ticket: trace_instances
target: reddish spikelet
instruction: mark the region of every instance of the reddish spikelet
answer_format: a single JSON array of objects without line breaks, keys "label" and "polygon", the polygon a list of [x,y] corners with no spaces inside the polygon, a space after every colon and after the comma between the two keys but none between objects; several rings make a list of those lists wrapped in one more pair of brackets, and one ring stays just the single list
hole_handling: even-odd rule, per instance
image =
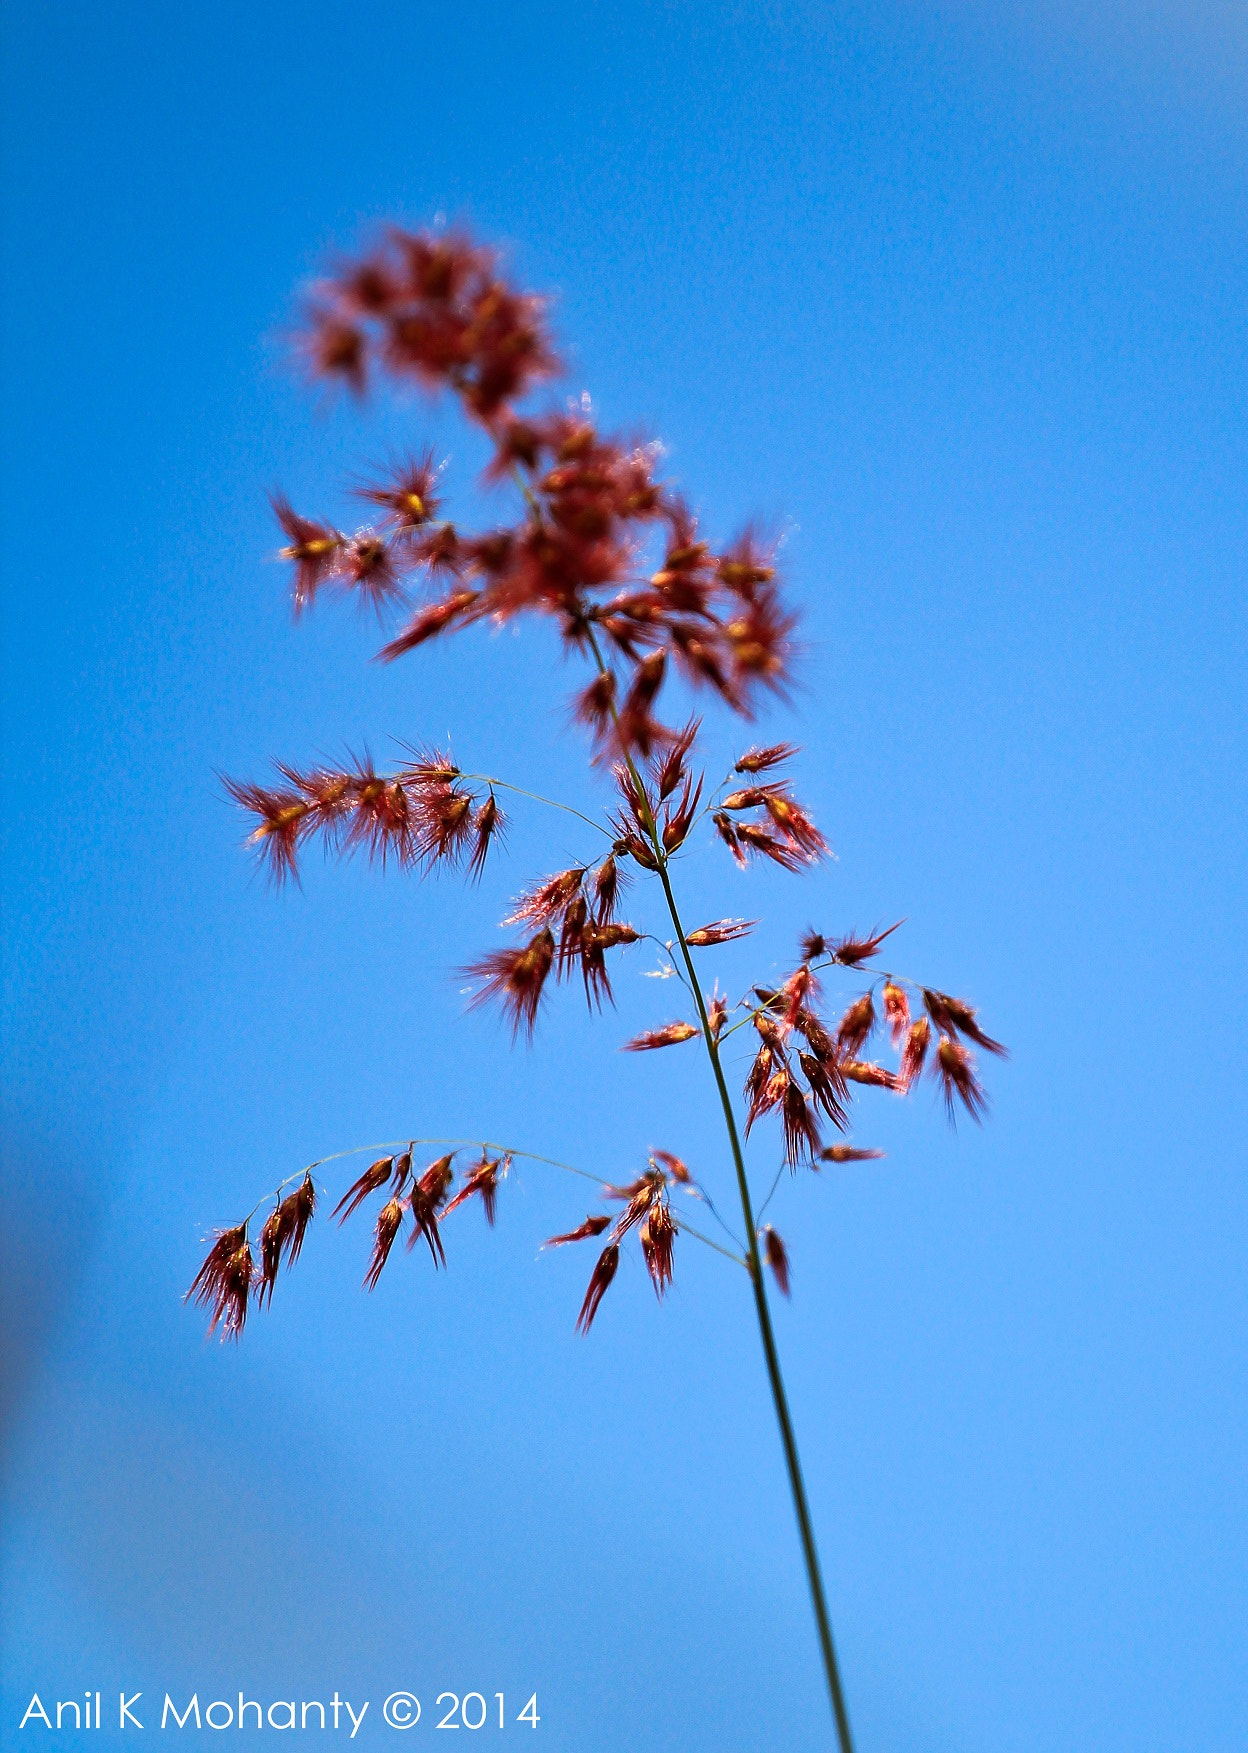
[{"label": "reddish spikelet", "polygon": [[910,1028],[910,1008],[906,992],[889,978],[882,989],[882,1001],[885,1019],[889,1027],[894,1048],[900,1050]]},{"label": "reddish spikelet", "polygon": [[1008,1057],[1008,1051],[1003,1045],[985,1034],[977,1022],[975,1010],[964,1001],[936,991],[923,989],[923,997],[925,1008],[938,1030],[951,1035],[960,1033],[984,1049],[998,1056]]},{"label": "reddish spikelet", "polygon": [[555,940],[548,927],[536,934],[524,948],[497,951],[468,967],[467,973],[482,980],[484,984],[471,1002],[474,1007],[493,999],[498,999],[512,1024],[513,1040],[523,1027],[528,1037],[532,1036],[543,988],[555,958]]},{"label": "reddish spikelet", "polygon": [[473,848],[468,867],[468,876],[475,881],[479,879],[491,844],[503,841],[506,831],[506,819],[497,805],[494,793],[491,789],[486,800],[478,809],[471,823]]},{"label": "reddish spikelet", "polygon": [[247,844],[252,846],[274,884],[279,887],[289,878],[298,879],[298,853],[301,842],[310,829],[310,805],[298,791],[269,790],[253,783],[238,781],[224,776],[223,782],[232,800],[260,820],[248,837]]},{"label": "reddish spikelet", "polygon": [[493,1227],[495,1220],[496,1202],[499,1178],[510,1168],[510,1158],[489,1159],[487,1154],[483,1152],[480,1162],[470,1170],[461,1189],[447,1204],[442,1215],[447,1216],[460,1205],[475,1195],[480,1197],[489,1226]]},{"label": "reddish spikelet", "polygon": [[751,600],[760,585],[768,584],[775,578],[774,554],[764,549],[755,530],[747,528],[736,541],[717,561],[716,572],[719,583],[729,591],[747,601]]},{"label": "reddish spikelet", "polygon": [[256,1292],[257,1307],[263,1308],[266,1295],[271,1302],[280,1264],[283,1221],[280,1202],[266,1221],[261,1232],[261,1266]]},{"label": "reddish spikelet", "polygon": [[257,1306],[263,1306],[266,1294],[270,1304],[280,1265],[284,1261],[288,1268],[297,1261],[316,1203],[315,1188],[309,1171],[300,1186],[277,1205],[264,1225],[261,1235],[261,1269],[257,1292]]},{"label": "reddish spikelet", "polygon": [[737,827],[725,812],[719,811],[712,816],[713,823],[720,837],[728,847],[739,867],[745,870],[748,860],[743,849]]},{"label": "reddish spikelet", "polygon": [[306,363],[315,376],[341,380],[356,396],[362,396],[366,387],[367,367],[367,346],[365,334],[360,327],[329,308],[313,305],[306,312],[306,326],[300,347]]},{"label": "reddish spikelet", "polygon": [[652,1154],[652,1161],[662,1169],[665,1174],[682,1185],[692,1185],[692,1176],[683,1161],[673,1154],[663,1150],[654,1150]]},{"label": "reddish spikelet", "polygon": [[803,808],[789,796],[769,795],[764,800],[766,808],[777,828],[800,853],[805,861],[814,863],[828,851],[827,842]]},{"label": "reddish spikelet", "polygon": [[778,594],[768,587],[760,587],[744,612],[726,624],[725,631],[731,652],[734,671],[734,695],[747,700],[750,692],[760,684],[782,692],[794,652],[790,636],[795,625],[795,619],[782,610]]},{"label": "reddish spikelet", "polygon": [[844,1060],[842,1064],[843,1075],[848,1080],[865,1086],[882,1088],[894,1091],[905,1090],[900,1077],[874,1062],[866,1062],[854,1060]]},{"label": "reddish spikelet", "polygon": [[802,963],[786,981],[781,990],[785,1003],[785,1021],[788,1026],[793,1026],[798,1016],[805,1012],[809,1001],[817,996],[820,984],[807,963]]},{"label": "reddish spikelet", "polygon": [[592,921],[584,925],[579,938],[579,954],[587,1001],[591,1007],[601,1009],[603,1002],[614,1002],[604,957],[607,950],[632,944],[639,940],[640,934],[630,925],[619,923],[598,924]]},{"label": "reddish spikelet", "polygon": [[619,1261],[619,1244],[611,1243],[602,1252],[593,1271],[576,1324],[576,1329],[584,1334],[588,1333],[602,1301],[616,1273]]},{"label": "reddish spikelet", "polygon": [[709,1003],[707,1012],[708,1022],[713,1039],[717,1041],[727,1021],[729,1010],[726,998],[716,993]]},{"label": "reddish spikelet", "polygon": [[790,761],[799,751],[796,745],[782,743],[761,748],[752,748],[740,757],[735,765],[735,772],[753,775]]},{"label": "reddish spikelet", "polygon": [[804,853],[791,838],[780,839],[753,823],[742,823],[736,829],[738,842],[744,849],[765,856],[785,870],[795,871],[808,859]]},{"label": "reddish spikelet", "polygon": [[747,1115],[747,1136],[756,1119],[762,1115],[784,1105],[792,1083],[792,1077],[786,1062],[775,1066],[761,1090],[755,1105]]},{"label": "reddish spikelet", "polygon": [[826,938],[811,927],[802,937],[799,945],[804,963],[808,963],[820,960],[824,957],[827,947]]},{"label": "reddish spikelet", "polygon": [[625,1208],[616,1220],[611,1239],[618,1242],[637,1224],[663,1195],[664,1187],[664,1177],[660,1171],[652,1168],[626,1187],[608,1187],[604,1190],[607,1196],[626,1201]]},{"label": "reddish spikelet", "polygon": [[317,1195],[310,1171],[306,1171],[303,1183],[282,1204],[290,1210],[284,1242],[286,1254],[286,1265],[288,1269],[295,1264],[300,1255],[307,1230],[316,1209]]},{"label": "reddish spikelet", "polygon": [[574,898],[579,895],[587,867],[575,867],[555,874],[521,897],[515,904],[514,911],[504,919],[504,924],[517,924],[551,925],[558,919]]},{"label": "reddish spikelet", "polygon": [[772,1015],[767,1013],[769,1008],[765,1007],[753,1013],[750,1020],[761,1039],[778,1054],[783,1055],[788,1031],[787,1024],[778,1023]]},{"label": "reddish spikelet", "polygon": [[678,1044],[691,1039],[698,1035],[699,1031],[697,1027],[685,1021],[675,1021],[656,1030],[643,1032],[625,1044],[624,1050],[632,1052],[651,1050]]},{"label": "reddish spikelet", "polygon": [[[387,1155],[370,1164],[343,1197],[335,1208],[332,1216],[339,1218],[340,1223],[344,1223],[367,1197],[385,1185],[395,1167],[395,1158]],[[410,1152],[407,1160],[410,1168]]]},{"label": "reddish spikelet", "polygon": [[302,517],[281,494],[274,494],[271,498],[272,508],[289,542],[279,553],[279,558],[292,562],[295,567],[293,601],[296,616],[311,605],[319,589],[335,575],[346,537],[329,525]]},{"label": "reddish spikelet", "polygon": [[635,751],[646,759],[651,756],[657,744],[667,741],[673,735],[653,718],[650,709],[662,685],[666,666],[666,655],[659,650],[638,663],[632,684],[620,710],[616,727],[619,744],[623,751]]},{"label": "reddish spikelet", "polygon": [[808,1082],[812,1099],[840,1131],[848,1128],[848,1116],[844,1103],[847,1092],[846,1082],[838,1061],[823,1061],[810,1054],[799,1052],[799,1063]]},{"label": "reddish spikelet", "polygon": [[788,1254],[784,1242],[771,1225],[765,1225],[762,1231],[762,1236],[766,1261],[774,1276],[778,1289],[787,1299],[790,1295],[790,1267]]},{"label": "reddish spikelet", "polygon": [[885,1153],[879,1149],[854,1147],[847,1145],[833,1145],[823,1149],[820,1153],[820,1160],[840,1164],[884,1158]]},{"label": "reddish spikelet", "polygon": [[407,540],[407,553],[411,564],[425,567],[432,576],[461,578],[466,570],[466,550],[453,524],[444,522],[426,526],[410,534]]},{"label": "reddish spikelet", "polygon": [[698,928],[686,934],[686,942],[692,947],[710,947],[744,938],[757,924],[758,920],[736,920],[728,919],[715,922]]},{"label": "reddish spikelet", "polygon": [[795,1167],[803,1160],[808,1161],[821,1145],[818,1123],[806,1095],[797,1082],[789,1078],[783,1094],[783,1123],[786,1157],[791,1167]]},{"label": "reddish spikelet", "polygon": [[412,1170],[413,1147],[409,1146],[406,1151],[394,1159],[391,1187],[395,1197],[402,1195]]},{"label": "reddish spikelet", "polygon": [[959,1098],[974,1121],[979,1124],[986,1109],[986,1096],[977,1078],[969,1051],[948,1035],[941,1035],[937,1048],[936,1068],[940,1078],[947,1111],[951,1122],[956,1119],[955,1098]]},{"label": "reddish spikelet", "polygon": [[400,539],[407,540],[413,532],[435,521],[441,504],[433,489],[438,475],[431,449],[420,460],[409,460],[394,470],[389,480],[373,484],[367,484],[357,489],[358,495],[385,510],[389,524]]},{"label": "reddish spikelet", "polygon": [[372,1256],[363,1281],[364,1287],[371,1292],[376,1286],[402,1224],[404,1208],[397,1198],[392,1198],[382,1209],[377,1218]]},{"label": "reddish spikelet", "polygon": [[666,1202],[660,1201],[652,1205],[646,1215],[639,1233],[640,1246],[657,1295],[660,1301],[672,1280],[672,1258],[676,1229]]},{"label": "reddish spikelet", "polygon": [[357,589],[363,598],[380,615],[387,605],[403,598],[403,591],[396,571],[393,554],[387,542],[371,531],[359,531],[342,547],[337,568],[344,584]]},{"label": "reddish spikelet", "polygon": [[867,992],[850,1006],[843,1015],[837,1029],[836,1042],[839,1053],[847,1057],[853,1057],[859,1052],[874,1030],[876,1018],[871,992]]},{"label": "reddish spikelet", "polygon": [[611,1219],[609,1215],[599,1214],[587,1216],[583,1223],[574,1230],[547,1239],[543,1246],[548,1247],[560,1246],[599,1236],[609,1226]]},{"label": "reddish spikelet", "polygon": [[370,860],[377,860],[384,868],[392,855],[401,864],[410,864],[417,850],[418,818],[401,780],[388,780],[376,774],[366,756],[356,764],[356,773],[342,777],[347,781],[340,807],[344,812],[349,808],[344,844],[346,852],[362,847]]},{"label": "reddish spikelet", "polygon": [[835,1041],[816,1014],[803,1008],[793,1019],[793,1025],[805,1038],[813,1054],[830,1067],[837,1062],[838,1049]]},{"label": "reddish spikelet", "polygon": [[248,1299],[255,1275],[253,1259],[245,1223],[217,1233],[212,1246],[184,1299],[211,1309],[209,1336],[221,1325],[222,1340],[239,1338],[246,1320]]},{"label": "reddish spikelet", "polygon": [[775,1068],[776,1058],[771,1047],[764,1042],[755,1056],[745,1082],[744,1092],[747,1102],[747,1118],[745,1131],[747,1138],[755,1120],[762,1111],[762,1102]]},{"label": "reddish spikelet", "polygon": [[852,967],[872,958],[876,954],[881,943],[902,925],[905,920],[897,922],[886,930],[865,938],[860,938],[851,934],[829,946],[832,957],[839,965]]},{"label": "reddish spikelet", "polygon": [[574,713],[576,719],[587,726],[598,741],[603,744],[608,740],[613,726],[616,695],[616,680],[609,670],[596,677],[576,698]]},{"label": "reddish spikelet", "polygon": [[453,1180],[453,1152],[436,1160],[413,1185],[407,1202],[414,1221],[414,1226],[407,1245],[410,1250],[421,1235],[425,1236],[435,1267],[445,1264],[445,1253],[439,1230],[438,1213],[446,1198]]},{"label": "reddish spikelet", "polygon": [[658,764],[654,775],[659,801],[665,800],[674,792],[686,774],[686,758],[693,744],[700,726],[700,720],[690,720]]},{"label": "reddish spikelet", "polygon": [[583,893],[577,893],[564,911],[557,953],[557,965],[559,977],[565,977],[571,966],[581,960],[583,942],[589,915],[588,903]]},{"label": "reddish spikelet", "polygon": [[674,809],[670,802],[665,808],[661,837],[665,853],[670,854],[677,851],[687,837],[696,816],[703,786],[701,777],[691,791],[692,780],[688,775],[684,781],[680,802]]},{"label": "reddish spikelet", "polygon": [[433,783],[421,789],[413,800],[412,808],[414,857],[431,867],[440,862],[455,865],[475,839],[472,793],[452,784]]},{"label": "reddish spikelet", "polygon": [[616,907],[620,886],[620,879],[616,859],[613,853],[599,866],[594,878],[594,912],[597,922],[604,923],[610,920]]},{"label": "reddish spikelet", "polygon": [[458,590],[420,610],[399,636],[385,645],[378,655],[381,661],[390,662],[464,620],[478,600],[479,593],[471,590]]},{"label": "reddish spikelet", "polygon": [[426,745],[404,745],[413,757],[412,761],[404,768],[400,776],[405,783],[418,787],[434,786],[449,783],[461,777],[460,770],[452,760],[450,753]]},{"label": "reddish spikelet", "polygon": [[899,1075],[902,1090],[908,1091],[921,1075],[930,1043],[931,1023],[925,1015],[912,1023],[906,1036]]},{"label": "reddish spikelet", "polygon": [[786,787],[780,784],[750,786],[736,790],[722,800],[722,808],[733,813],[754,809],[763,806],[770,797],[783,794]]}]

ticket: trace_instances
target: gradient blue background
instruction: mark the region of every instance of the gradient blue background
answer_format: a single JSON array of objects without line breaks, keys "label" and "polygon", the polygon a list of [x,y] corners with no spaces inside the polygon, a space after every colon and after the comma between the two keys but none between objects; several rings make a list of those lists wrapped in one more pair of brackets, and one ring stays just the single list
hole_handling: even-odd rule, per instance
[{"label": "gradient blue background", "polygon": [[578,1186],[528,1167],[502,1197],[498,1229],[457,1221],[447,1275],[406,1257],[364,1298],[365,1229],[321,1230],[239,1350],[216,1346],[180,1302],[205,1233],[313,1155],[410,1131],[487,1133],[624,1176],[660,1144],[723,1176],[708,1087],[693,1058],[621,1059],[625,1032],[671,1014],[672,990],[624,977],[618,1014],[587,1030],[574,993],[561,994],[529,1053],[464,1004],[453,968],[491,943],[508,894],[582,845],[562,820],[515,812],[512,857],[478,892],[311,863],[305,889],[275,897],[253,877],[214,776],[398,737],[451,737],[462,760],[592,801],[547,629],[471,636],[380,670],[370,625],[333,606],[292,629],[265,489],[347,518],[342,482],[405,438],[434,440],[471,505],[479,452],[442,408],[319,406],[285,367],[281,337],[299,280],[384,217],[466,216],[555,298],[574,394],[589,388],[605,422],[661,434],[673,472],[721,533],[758,511],[780,528],[809,643],[804,692],[769,724],[806,745],[801,782],[840,859],[803,884],[704,855],[682,871],[691,915],[767,914],[752,950],[721,952],[733,981],[779,967],[808,921],[834,931],[908,915],[900,966],[974,998],[1015,1056],[992,1071],[992,1123],[951,1135],[931,1098],[865,1105],[861,1132],[888,1161],[786,1186],[775,1215],[793,1250],[795,1296],[778,1321],[861,1753],[1239,1749],[1247,1733],[1243,1089],[1248,37],[1241,10],[1192,5],[750,5],[14,4],[5,62],[5,1449],[2,1745],[53,1744],[15,1727],[31,1693],[180,1694],[373,1699],[358,1745],[386,1743],[379,1702],[392,1689],[436,1690],[539,1693],[541,1747],[558,1750],[823,1748],[829,1726],[790,1508],[744,1284],[690,1245],[662,1310],[636,1264],[622,1272],[588,1343],[571,1330],[590,1259],[535,1249],[586,1208]]}]

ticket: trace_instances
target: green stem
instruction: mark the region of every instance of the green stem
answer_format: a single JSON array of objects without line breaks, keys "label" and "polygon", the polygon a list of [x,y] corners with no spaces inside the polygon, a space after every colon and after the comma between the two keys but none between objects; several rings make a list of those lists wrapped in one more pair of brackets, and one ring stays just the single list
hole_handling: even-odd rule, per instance
[{"label": "green stem", "polygon": [[[735,1170],[748,1247],[748,1266],[760,1336],[794,1504],[840,1752],[854,1753],[851,1734],[811,1516],[766,1293],[756,1225],[740,1136],[719,1052],[669,876],[667,858],[639,773],[626,748],[623,754],[642,802],[659,877],[696,1006],[704,1042],[716,1083]],[[608,672],[592,628],[588,623],[589,643],[601,674]]]}]

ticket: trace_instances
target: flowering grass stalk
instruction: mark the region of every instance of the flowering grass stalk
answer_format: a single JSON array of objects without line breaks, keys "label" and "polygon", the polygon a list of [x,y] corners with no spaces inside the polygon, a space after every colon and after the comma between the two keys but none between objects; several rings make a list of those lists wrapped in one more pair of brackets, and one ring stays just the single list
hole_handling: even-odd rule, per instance
[{"label": "flowering grass stalk", "polygon": [[[468,535],[442,514],[441,473],[426,451],[357,490],[376,520],[350,534],[274,498],[299,614],[329,590],[353,593],[383,614],[403,607],[407,617],[379,653],[389,663],[469,625],[535,612],[553,619],[565,648],[590,666],[574,709],[611,784],[613,807],[600,821],[507,779],[464,771],[444,751],[417,745],[389,772],[362,756],[339,768],[278,765],[276,783],[226,780],[231,797],[254,818],[249,840],[277,884],[295,877],[308,843],[421,872],[452,866],[476,881],[506,836],[499,792],[568,811],[600,838],[587,861],[549,875],[520,895],[506,921],[519,940],[472,963],[476,1003],[497,1004],[515,1035],[531,1036],[550,988],[579,974],[591,1012],[611,1003],[619,953],[646,939],[660,943],[693,1013],[651,1026],[624,1045],[640,1053],[701,1041],[720,1103],[743,1237],[719,1213],[714,1188],[669,1150],[653,1150],[640,1174],[619,1186],[569,1164],[486,1141],[418,1138],[338,1153],[282,1181],[252,1249],[255,1213],[216,1234],[188,1295],[210,1311],[210,1329],[237,1340],[251,1307],[271,1303],[278,1277],[295,1264],[321,1196],[313,1171],[353,1155],[380,1152],[337,1199],[339,1221],[377,1202],[365,1287],[375,1288],[400,1238],[445,1267],[447,1219],[475,1202],[491,1227],[513,1160],[520,1156],[592,1181],[606,1207],[546,1242],[549,1248],[602,1240],[575,1326],[590,1331],[633,1234],[659,1299],[671,1283],[680,1234],[743,1267],[748,1277],[788,1475],[840,1751],[852,1753],[851,1733],[806,1490],[772,1324],[766,1272],[787,1298],[791,1275],[787,1244],[764,1216],[785,1172],[876,1158],[881,1152],[824,1136],[847,1133],[858,1088],[908,1094],[926,1074],[938,1084],[951,1118],[960,1106],[978,1122],[986,1103],[971,1047],[1003,1055],[965,1001],[877,967],[896,925],[866,936],[805,934],[794,970],[777,986],[754,986],[732,1005],[700,977],[697,957],[748,935],[757,922],[727,917],[687,929],[673,883],[672,860],[704,822],[742,870],[761,858],[794,873],[818,864],[828,845],[786,776],[797,749],[784,743],[746,749],[717,787],[693,763],[701,721],[666,723],[659,706],[673,673],[741,718],[752,718],[765,693],[783,694],[792,669],[794,617],[783,598],[772,555],[752,530],[715,552],[680,495],[655,476],[659,451],[601,434],[584,408],[523,415],[519,407],[557,367],[541,301],[508,285],[493,254],[462,235],[396,232],[314,287],[301,340],[312,373],[363,394],[376,376],[449,391],[492,446],[486,481],[519,490],[518,516],[495,528]],[[782,1164],[757,1208],[744,1153],[753,1127],[769,1115],[778,1123]],[[617,917],[630,878],[655,879],[671,936],[657,936]],[[742,1029],[756,1038],[740,1123],[723,1062],[723,1044]],[[820,1016],[822,973],[861,971],[867,984],[837,1020]],[[863,1056],[882,1022],[898,1060],[896,1071]],[[731,1247],[686,1220],[685,1199],[699,1200]],[[417,1146],[441,1153],[419,1168]]]}]

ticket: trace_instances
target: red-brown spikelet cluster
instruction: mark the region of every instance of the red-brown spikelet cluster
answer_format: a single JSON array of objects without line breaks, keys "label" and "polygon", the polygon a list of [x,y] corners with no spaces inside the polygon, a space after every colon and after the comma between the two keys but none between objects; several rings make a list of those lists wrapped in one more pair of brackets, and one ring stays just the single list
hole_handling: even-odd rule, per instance
[{"label": "red-brown spikelet cluster", "polygon": [[298,876],[298,860],[305,843],[318,836],[327,850],[347,855],[359,850],[384,866],[392,859],[404,867],[429,871],[436,867],[467,864],[470,875],[479,875],[490,847],[501,839],[505,824],[492,791],[467,783],[449,757],[435,751],[415,751],[412,762],[392,774],[379,774],[368,756],[356,759],[345,769],[318,767],[302,771],[283,763],[277,769],[281,783],[272,787],[226,779],[230,797],[258,819],[248,839],[275,882]]},{"label": "red-brown spikelet cluster", "polygon": [[590,1214],[579,1227],[548,1239],[546,1247],[556,1247],[597,1237],[610,1227],[608,1240],[595,1265],[576,1324],[579,1331],[587,1333],[618,1268],[621,1245],[631,1230],[636,1229],[644,1262],[660,1301],[672,1281],[674,1240],[680,1227],[670,1208],[670,1187],[675,1184],[694,1190],[697,1186],[686,1165],[671,1152],[653,1151],[647,1171],[627,1186],[604,1186],[604,1196],[624,1207],[613,1220],[609,1215]]},{"label": "red-brown spikelet cluster", "polygon": [[901,1061],[896,1071],[861,1056],[879,1026],[874,985],[848,1004],[835,1025],[817,1014],[818,982],[814,966],[856,969],[873,958],[897,925],[865,937],[852,935],[831,941],[812,929],[801,939],[803,961],[779,989],[754,988],[758,1003],[749,1016],[760,1042],[746,1079],[747,1135],[759,1117],[774,1110],[781,1116],[786,1158],[792,1168],[804,1161],[856,1162],[879,1154],[844,1145],[824,1146],[820,1134],[820,1116],[842,1131],[848,1130],[852,1086],[879,1088],[905,1094],[924,1070],[933,1022],[943,1031],[934,1065],[951,1118],[956,1099],[978,1120],[985,1102],[968,1049],[956,1039],[959,1032],[993,1052],[1005,1051],[980,1030],[973,1010],[964,1002],[920,987],[926,1014],[912,1022],[907,991],[892,975],[884,976],[881,993],[884,1018]]},{"label": "red-brown spikelet cluster", "polygon": [[756,782],[740,787],[721,799],[713,815],[714,827],[740,867],[745,868],[751,856],[763,856],[791,871],[816,862],[828,853],[827,843],[803,806],[793,797],[788,780],[758,781],[756,776],[788,761],[797,751],[792,745],[780,744],[748,751],[736,762],[735,773],[753,778]]},{"label": "red-brown spikelet cluster", "polygon": [[[339,1200],[332,1213],[343,1223],[374,1195],[387,1194],[375,1221],[372,1251],[364,1279],[365,1288],[374,1289],[397,1241],[406,1228],[409,1249],[423,1237],[436,1268],[446,1261],[441,1225],[452,1211],[475,1197],[479,1199],[489,1224],[494,1225],[498,1188],[511,1169],[511,1157],[503,1153],[493,1156],[484,1148],[465,1172],[459,1189],[453,1193],[457,1151],[441,1156],[418,1175],[413,1172],[413,1145],[399,1153],[384,1155],[369,1164]],[[187,1297],[211,1309],[210,1333],[221,1325],[223,1338],[239,1338],[253,1293],[257,1308],[271,1300],[279,1271],[295,1265],[318,1202],[310,1169],[293,1192],[279,1199],[261,1231],[261,1260],[256,1268],[245,1223],[217,1233]]]},{"label": "red-brown spikelet cluster", "polygon": [[589,866],[572,867],[550,876],[519,898],[504,923],[539,927],[524,945],[493,952],[464,970],[482,982],[472,1002],[498,1001],[512,1025],[513,1034],[532,1034],[545,983],[552,972],[559,981],[579,969],[590,1009],[613,999],[605,958],[608,952],[636,943],[641,935],[633,926],[611,919],[618,893],[619,877],[615,854],[609,855],[592,873]]},{"label": "red-brown spikelet cluster", "polygon": [[498,624],[530,610],[554,618],[565,644],[597,654],[602,673],[579,698],[577,709],[604,751],[649,753],[676,735],[656,717],[656,701],[671,666],[691,685],[709,687],[734,711],[749,715],[760,689],[783,690],[791,667],[793,618],[780,600],[773,555],[752,530],[721,551],[711,547],[683,499],[655,476],[659,449],[602,433],[584,410],[520,414],[518,406],[556,367],[541,299],[508,285],[495,255],[463,235],[394,231],[377,248],[344,263],[312,289],[302,338],[312,373],[362,392],[374,377],[416,381],[430,390],[448,389],[493,445],[485,478],[522,489],[523,509],[516,521],[470,535],[443,516],[432,453],[408,460],[356,491],[380,513],[377,526],[347,534],[331,523],[305,517],[279,496],[273,502],[287,541],[280,554],[293,565],[295,606],[303,610],[327,584],[358,592],[378,610],[418,592],[425,598],[381,654],[390,661],[449,631],[487,619]]},{"label": "red-brown spikelet cluster", "polygon": [[214,1241],[187,1294],[187,1299],[211,1310],[209,1335],[221,1326],[223,1339],[239,1339],[245,1323],[249,1297],[256,1276],[253,1257],[245,1223],[216,1233]]}]

